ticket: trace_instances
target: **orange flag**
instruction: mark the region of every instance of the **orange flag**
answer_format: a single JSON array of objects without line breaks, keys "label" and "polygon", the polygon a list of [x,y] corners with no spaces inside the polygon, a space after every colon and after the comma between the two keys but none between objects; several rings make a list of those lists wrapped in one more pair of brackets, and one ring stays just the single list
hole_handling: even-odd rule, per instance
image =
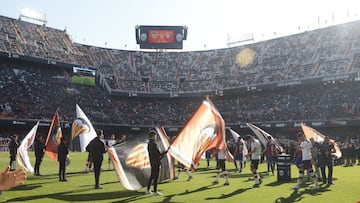
[{"label": "orange flag", "polygon": [[[306,138],[310,140],[310,138],[313,138],[315,142],[323,142],[326,136],[321,133],[310,127],[305,125],[306,124],[301,123],[301,127],[303,131]],[[333,155],[337,158],[340,158],[342,155],[342,153],[339,146],[338,145],[333,139],[330,139],[331,144],[333,145],[335,149],[335,153],[331,154]]]},{"label": "orange flag", "polygon": [[211,101],[208,99],[202,102],[202,103],[192,117],[187,122],[182,130],[172,143],[170,147],[169,152],[173,157],[188,168],[195,169],[198,165],[201,157],[208,149],[215,148],[225,150],[227,149],[225,141],[225,123],[222,117]]},{"label": "orange flag", "polygon": [[53,117],[48,133],[46,141],[46,146],[45,153],[52,159],[56,161],[57,161],[58,157],[57,152],[58,145],[60,144],[60,140],[62,136],[62,134],[58,112],[56,111]]}]

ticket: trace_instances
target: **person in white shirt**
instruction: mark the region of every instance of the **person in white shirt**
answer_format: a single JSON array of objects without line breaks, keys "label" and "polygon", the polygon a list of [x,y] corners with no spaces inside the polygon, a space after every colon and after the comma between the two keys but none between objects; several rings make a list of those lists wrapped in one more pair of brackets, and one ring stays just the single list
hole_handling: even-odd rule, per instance
[{"label": "person in white shirt", "polygon": [[[107,147],[112,147],[116,142],[115,138],[115,134],[111,134],[110,140],[108,140],[107,143],[106,141]],[[111,162],[111,158],[109,150],[108,152],[108,170],[110,170]]]},{"label": "person in white shirt", "polygon": [[257,171],[259,162],[261,158],[262,150],[261,146],[260,141],[254,138],[250,135],[247,135],[245,138],[246,142],[251,145],[251,149],[247,156],[249,158],[250,156],[251,160],[251,172],[253,173],[254,177],[255,183],[253,186],[254,188],[259,187],[259,186],[262,182],[262,180],[258,172]]},{"label": "person in white shirt", "polygon": [[299,146],[297,150],[301,150],[302,156],[302,161],[300,165],[299,166],[299,176],[297,180],[297,184],[296,185],[292,187],[292,189],[297,190],[300,186],[303,180],[305,170],[307,170],[314,182],[314,189],[318,189],[319,188],[318,181],[316,174],[313,170],[312,165],[312,150],[313,146],[311,142],[305,138],[305,135],[301,132],[297,134],[298,143],[299,141]]},{"label": "person in white shirt", "polygon": [[[182,172],[185,172],[188,176],[187,182],[188,181],[189,181],[193,178],[190,172],[185,166],[185,165],[178,161],[177,168],[178,173],[174,175],[176,176],[172,179],[175,180],[177,180]],[[175,136],[173,137],[172,138],[172,143],[175,140],[176,136]]]},{"label": "person in white shirt", "polygon": [[225,164],[226,157],[225,150],[217,149],[215,149],[215,151],[217,154],[217,165],[216,167],[217,171],[216,180],[212,182],[214,183],[212,184],[218,184],[219,182],[220,173],[222,172],[225,179],[225,181],[224,185],[229,185],[228,173],[226,169]]}]

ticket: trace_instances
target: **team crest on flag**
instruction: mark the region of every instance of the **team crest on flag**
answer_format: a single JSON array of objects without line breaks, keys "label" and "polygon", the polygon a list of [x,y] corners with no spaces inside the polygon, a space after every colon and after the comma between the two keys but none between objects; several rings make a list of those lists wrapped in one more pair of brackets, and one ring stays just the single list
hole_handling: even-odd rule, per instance
[{"label": "team crest on flag", "polygon": [[60,140],[62,136],[62,130],[61,132],[60,122],[57,110],[54,115],[49,129],[48,134],[46,141],[46,145],[45,154],[46,154],[52,159],[56,161],[58,161],[57,158],[58,160],[57,148],[60,143]]},{"label": "team crest on flag", "polygon": [[[122,186],[128,190],[137,190],[147,186],[148,179],[151,173],[151,169],[148,152],[147,145],[148,147],[148,140],[149,136],[147,132],[134,136],[128,137],[126,141],[121,143],[116,144],[108,148],[109,154],[114,166],[115,172]],[[159,181],[161,181],[173,178],[173,164],[171,160],[172,159],[168,153],[161,161],[161,165],[159,175]],[[159,136],[156,142],[160,152],[164,152],[169,146],[168,138],[165,135],[164,130],[157,126],[156,130]]]},{"label": "team crest on flag", "polygon": [[130,153],[126,160],[126,164],[129,166],[131,166],[140,169],[146,168],[150,168],[151,167],[148,154],[147,148],[147,144],[143,143],[138,145],[130,151]]},{"label": "team crest on flag", "polygon": [[72,138],[73,138],[81,134],[90,132],[90,127],[89,123],[84,119],[82,118],[78,118],[73,121],[71,130]]},{"label": "team crest on flag", "polygon": [[72,126],[71,132],[72,138],[73,139],[78,136],[79,136],[80,147],[80,151],[82,152],[86,151],[86,147],[90,142],[90,141],[96,137],[96,133],[94,128],[88,117],[86,115],[82,110],[78,104],[76,104],[76,111],[77,119],[74,120]]},{"label": "team crest on flag", "polygon": [[191,169],[195,169],[198,165],[202,155],[208,150],[214,148],[225,150],[227,154],[228,159],[231,160],[232,156],[227,149],[225,138],[225,123],[222,117],[215,107],[213,103],[208,99],[202,102],[202,103],[193,115],[188,121],[177,137],[175,139],[171,145],[169,151],[173,157],[181,163],[186,167]]}]

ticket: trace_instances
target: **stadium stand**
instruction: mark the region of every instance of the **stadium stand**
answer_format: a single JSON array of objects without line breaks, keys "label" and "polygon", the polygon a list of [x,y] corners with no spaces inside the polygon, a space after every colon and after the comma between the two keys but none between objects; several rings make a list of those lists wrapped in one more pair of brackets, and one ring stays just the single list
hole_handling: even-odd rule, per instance
[{"label": "stadium stand", "polygon": [[[182,127],[206,95],[210,95],[228,125],[238,126],[245,122],[267,123],[272,126],[278,123],[292,123],[292,129],[295,123],[302,121],[314,122],[326,125],[335,125],[337,121],[346,122],[345,126],[355,126],[359,124],[360,101],[360,87],[360,21],[348,23],[261,42],[229,48],[203,51],[179,52],[157,52],[135,51],[102,48],[72,42],[66,31],[0,16],[0,87],[1,91],[0,104],[0,119],[51,119],[54,111],[58,110],[62,121],[71,123],[75,116],[74,108],[76,103],[80,104],[91,120],[98,125],[103,123],[126,126],[152,126],[157,125]],[[95,68],[98,74],[96,86],[74,84],[71,79],[73,74],[72,65]],[[252,63],[245,67],[241,67],[235,62],[238,54],[245,49],[250,49],[256,54]]]},{"label": "stadium stand", "polygon": [[[252,44],[225,49],[191,52],[144,52],[110,49],[72,43],[68,34],[64,31],[25,22],[5,17],[1,17],[0,39],[1,43],[0,51],[9,52],[29,56],[55,60],[63,62],[98,68],[111,89],[123,91],[150,92],[181,92],[202,91],[240,87],[255,85],[322,77],[356,72],[358,65],[357,55],[359,51],[360,22],[354,22],[289,36]],[[235,63],[236,55],[242,50],[248,48],[255,52],[254,62],[246,67],[241,68]]]},{"label": "stadium stand", "polygon": [[[195,98],[159,99],[128,97],[113,97],[105,93],[98,87],[79,85],[71,83],[71,73],[63,69],[51,69],[37,65],[18,63],[4,64],[0,65],[0,83],[2,91],[1,103],[2,109],[2,117],[17,118],[39,119],[50,118],[58,106],[64,120],[71,120],[73,116],[73,108],[76,102],[85,105],[86,109],[91,110],[91,116],[95,122],[101,122],[140,125],[155,125],[154,121],[163,125],[176,125],[183,124],[187,119],[181,119],[181,114],[190,115],[197,107],[191,104],[199,104],[202,98]],[[327,83],[314,86],[300,86],[280,88],[271,91],[255,92],[219,97],[215,97],[214,100],[228,123],[237,123],[241,121],[259,122],[264,121],[284,121],[334,119],[346,119],[357,118],[359,111],[359,104],[360,92],[353,90],[360,88],[359,82],[345,82],[343,83]]]}]

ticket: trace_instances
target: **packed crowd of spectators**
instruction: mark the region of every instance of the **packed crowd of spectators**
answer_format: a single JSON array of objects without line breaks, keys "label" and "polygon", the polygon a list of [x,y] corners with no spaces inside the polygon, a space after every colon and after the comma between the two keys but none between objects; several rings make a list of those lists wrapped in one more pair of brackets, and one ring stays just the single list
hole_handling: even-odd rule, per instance
[{"label": "packed crowd of spectators", "polygon": [[0,136],[0,152],[3,151],[9,151],[9,147],[10,139],[9,137],[4,137]]},{"label": "packed crowd of spectators", "polygon": [[[0,117],[13,118],[46,119],[51,118],[54,112],[58,110],[63,120],[70,121],[74,119],[74,110],[76,102],[88,113],[90,118],[95,122],[114,123],[132,125],[183,125],[194,112],[204,98],[170,98],[166,99],[152,98],[116,97],[108,95],[99,86],[89,86],[73,84],[71,80],[71,73],[64,69],[55,70],[44,67],[22,63],[12,63],[0,64],[0,87],[2,94],[0,101]],[[342,119],[357,119],[360,112],[360,92],[355,90],[360,89],[360,82],[356,81],[351,82],[320,84],[308,86],[304,85],[278,88],[273,90],[249,92],[219,97],[213,97],[212,99],[227,123],[236,124],[244,122],[285,121]]]},{"label": "packed crowd of spectators", "polygon": [[[291,81],[360,72],[360,22],[354,22],[252,44],[223,49],[187,52],[155,52],[133,51],[103,48],[73,43],[66,31],[47,27],[0,16],[0,51],[52,60],[95,68],[111,89],[132,92],[195,92],[209,90],[216,90],[285,81]],[[111,96],[98,86],[88,86],[73,84],[71,80],[72,72],[55,66],[50,69],[45,65],[19,62],[0,62],[0,118],[23,119],[51,119],[55,111],[59,112],[61,121],[71,121],[75,119],[75,104],[79,104],[93,123],[112,123],[124,125],[147,126],[161,125],[168,126],[183,126],[200,104],[204,98],[153,98],[119,97]],[[242,93],[211,98],[228,124],[239,124],[243,122],[269,122],[344,119],[359,119],[360,103],[360,81],[345,81],[330,83],[321,83],[310,86],[304,85],[281,87],[271,90]],[[254,51],[253,61],[249,65],[242,67],[236,63],[240,53],[246,49]]]},{"label": "packed crowd of spectators", "polygon": [[[279,82],[338,75],[360,71],[360,62],[358,58],[360,51],[360,21],[343,24],[266,41],[229,48],[203,51],[183,52],[155,52],[133,51],[103,48],[73,43],[66,31],[47,27],[0,16],[0,51],[48,59],[96,68],[112,89],[133,92],[184,92],[213,90]],[[251,49],[254,54],[253,62],[242,68],[236,62],[239,53],[246,49]]]}]

